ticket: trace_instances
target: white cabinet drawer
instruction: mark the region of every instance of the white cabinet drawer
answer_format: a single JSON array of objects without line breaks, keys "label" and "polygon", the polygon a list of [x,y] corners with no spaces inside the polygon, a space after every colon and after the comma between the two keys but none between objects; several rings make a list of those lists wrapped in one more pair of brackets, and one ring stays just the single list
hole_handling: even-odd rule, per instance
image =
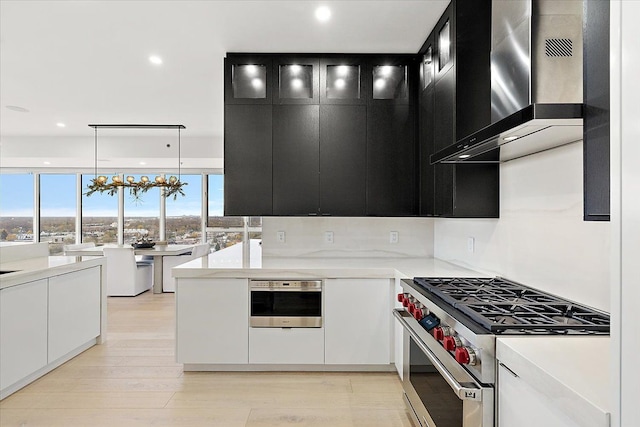
[{"label": "white cabinet drawer", "polygon": [[262,364],[324,364],[324,328],[249,328],[249,363]]}]

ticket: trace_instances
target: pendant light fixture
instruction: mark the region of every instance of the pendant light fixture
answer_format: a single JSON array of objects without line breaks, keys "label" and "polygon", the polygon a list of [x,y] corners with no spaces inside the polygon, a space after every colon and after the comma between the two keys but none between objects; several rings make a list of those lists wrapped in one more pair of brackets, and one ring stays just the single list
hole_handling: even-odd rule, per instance
[{"label": "pendant light fixture", "polygon": [[[88,186],[88,190],[85,194],[88,196],[96,192],[112,195],[116,194],[119,188],[127,188],[132,196],[137,199],[143,193],[153,188],[163,188],[165,198],[173,195],[174,201],[178,194],[185,196],[182,187],[187,184],[180,181],[181,176],[180,172],[181,164],[181,130],[186,128],[182,125],[159,125],[137,124],[89,124],[88,126],[94,128],[95,177]],[[98,128],[123,129],[177,129],[178,133],[178,176],[172,175],[167,179],[162,175],[156,176],[154,180],[150,180],[148,176],[141,176],[140,180],[136,182],[134,176],[127,176],[124,181],[120,175],[114,175],[109,183],[107,176],[102,175],[98,175]]]}]

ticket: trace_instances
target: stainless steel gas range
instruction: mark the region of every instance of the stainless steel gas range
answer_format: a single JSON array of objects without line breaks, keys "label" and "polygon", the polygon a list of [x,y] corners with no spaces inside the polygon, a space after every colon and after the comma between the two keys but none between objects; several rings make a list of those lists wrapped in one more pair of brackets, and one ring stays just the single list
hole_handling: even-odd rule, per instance
[{"label": "stainless steel gas range", "polygon": [[561,334],[565,335],[608,334],[610,321],[608,314],[520,284],[503,278],[415,278],[402,280],[403,293],[396,296],[404,308],[394,310],[394,315],[403,327],[403,386],[406,402],[416,425],[423,427],[493,427],[495,422],[496,352],[496,335],[522,335]]}]

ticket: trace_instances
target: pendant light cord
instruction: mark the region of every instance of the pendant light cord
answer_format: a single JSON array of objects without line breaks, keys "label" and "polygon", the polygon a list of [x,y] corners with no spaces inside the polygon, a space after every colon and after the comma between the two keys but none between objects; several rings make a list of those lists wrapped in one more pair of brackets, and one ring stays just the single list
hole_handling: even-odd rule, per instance
[{"label": "pendant light cord", "polygon": [[98,160],[97,152],[98,148],[97,143],[97,137],[98,129],[96,126],[94,129],[94,158],[95,156],[94,162],[95,160],[94,167],[94,179],[98,180],[97,179],[97,172],[98,164],[97,166]]},{"label": "pendant light cord", "polygon": [[178,179],[180,182],[181,178],[181,130],[179,126],[178,129],[178,158],[179,162],[178,167]]}]

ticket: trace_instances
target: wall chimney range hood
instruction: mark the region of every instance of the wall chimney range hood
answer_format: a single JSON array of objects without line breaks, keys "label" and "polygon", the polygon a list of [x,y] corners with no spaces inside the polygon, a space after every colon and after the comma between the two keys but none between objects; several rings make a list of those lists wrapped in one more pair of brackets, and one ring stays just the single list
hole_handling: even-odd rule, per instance
[{"label": "wall chimney range hood", "polygon": [[[582,0],[492,0],[491,97],[492,123],[484,128],[431,155],[430,163],[489,163],[504,162],[581,140],[583,136]],[[499,150],[499,156],[488,156],[476,157],[494,150]]]}]

